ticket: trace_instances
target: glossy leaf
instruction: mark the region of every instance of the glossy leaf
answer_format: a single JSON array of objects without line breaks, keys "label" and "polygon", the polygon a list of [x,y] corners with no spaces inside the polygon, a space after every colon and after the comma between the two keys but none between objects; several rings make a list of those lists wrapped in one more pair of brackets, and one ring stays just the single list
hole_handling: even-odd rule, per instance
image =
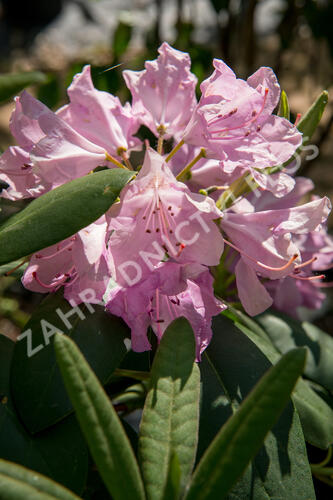
[{"label": "glossy leaf", "polygon": [[179,462],[183,484],[186,484],[194,463],[197,445],[200,388],[199,368],[195,362],[195,341],[192,329],[187,320],[183,318],[179,318],[170,325],[164,334],[161,341],[152,366],[150,387],[148,392],[140,426],[139,449],[139,457],[148,499],[153,500],[162,499],[168,480],[168,470],[173,454],[177,455]]},{"label": "glossy leaf", "polygon": [[282,117],[288,120],[290,120],[290,111],[289,104],[286,92],[283,90],[281,91],[280,100],[278,114],[278,116]]},{"label": "glossy leaf", "polygon": [[305,371],[306,376],[316,382],[333,391],[333,338],[314,325],[306,321],[302,322],[296,320],[282,313],[268,312],[257,317],[256,319],[265,331],[276,348],[282,354],[295,347],[306,347],[308,351],[307,361]]},{"label": "glossy leaf", "polygon": [[298,123],[297,127],[299,131],[303,133],[303,144],[307,144],[311,138],[317,127],[320,121],[328,101],[328,91],[323,91],[312,105],[302,117]]},{"label": "glossy leaf", "polygon": [[22,90],[27,87],[34,84],[38,84],[46,82],[47,78],[45,74],[35,71],[36,72],[13,73],[0,75],[0,102],[6,101],[12,97],[17,94]]},{"label": "glossy leaf", "polygon": [[[200,367],[202,383],[202,391],[199,434],[198,458],[199,460],[221,427],[234,412],[271,365],[267,358],[250,338],[222,314],[213,319],[213,339],[204,354]],[[246,470],[246,472],[233,488],[227,500],[271,500],[271,498],[286,498],[292,488],[299,500],[315,499],[302,430],[298,416],[290,402],[274,427],[268,434],[264,444],[256,457]]]},{"label": "glossy leaf", "polygon": [[139,468],[129,441],[120,421],[110,401],[89,365],[73,342],[66,336],[57,334],[54,343],[57,360],[70,398],[75,409],[78,420],[98,469],[110,493],[115,500],[141,499],[145,498],[142,480],[140,475]]},{"label": "glossy leaf", "polygon": [[1,500],[77,500],[80,498],[59,484],[34,471],[10,462],[0,459],[0,496]]},{"label": "glossy leaf", "polygon": [[304,367],[306,353],[304,349],[296,349],[286,354],[281,360],[264,375],[235,413],[222,428],[207,450],[194,473],[189,490],[186,496],[186,500],[223,499],[246,467],[249,461],[255,456],[262,444],[268,431],[273,427],[283,409],[286,405],[295,384]]},{"label": "glossy leaf", "polygon": [[69,182],[35,199],[25,208],[5,221],[0,227],[0,264],[4,264],[15,260],[52,245],[67,238],[96,220],[105,213],[116,199],[124,186],[133,175],[133,172],[121,169],[110,169],[82,177]]},{"label": "glossy leaf", "polygon": [[87,474],[88,462],[88,453],[79,428],[74,416],[69,417],[53,427],[47,432],[32,437],[23,426],[17,414],[16,409],[12,402],[11,393],[9,387],[9,378],[12,355],[15,343],[0,334],[0,458],[13,461],[29,467],[58,481],[75,491],[81,493],[84,487]]},{"label": "glossy leaf", "polygon": [[[129,330],[122,320],[106,313],[101,306],[92,305],[92,314],[85,305],[76,310],[62,297],[61,291],[48,296],[40,305],[25,326],[21,339],[15,345],[11,379],[12,385],[12,392],[16,407],[26,427],[32,432],[37,432],[48,427],[68,415],[73,409],[65,389],[60,372],[57,366],[52,342],[55,331],[60,331],[66,333],[77,343],[103,385],[106,383],[127,352],[124,343],[125,336],[129,334]],[[59,310],[66,316],[72,327],[69,331],[58,314]],[[31,350],[33,355],[28,357],[28,341],[32,341]],[[31,330],[31,334],[24,335]]]}]

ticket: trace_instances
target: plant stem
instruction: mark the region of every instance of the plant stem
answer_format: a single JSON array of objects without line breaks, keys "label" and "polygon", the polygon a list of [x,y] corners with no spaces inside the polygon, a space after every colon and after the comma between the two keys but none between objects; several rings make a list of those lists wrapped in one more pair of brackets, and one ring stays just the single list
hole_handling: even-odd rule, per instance
[{"label": "plant stem", "polygon": [[107,152],[105,152],[105,155],[106,159],[115,165],[120,168],[127,169],[129,168],[127,167],[120,162]]},{"label": "plant stem", "polygon": [[182,139],[172,150],[167,157],[165,161],[168,162],[177,152],[184,144],[184,140]]},{"label": "plant stem", "polygon": [[163,144],[164,138],[163,140],[163,135],[159,135],[158,139],[157,152],[162,155],[163,153]]},{"label": "plant stem", "polygon": [[191,168],[202,158],[206,157],[206,152],[204,148],[201,148],[200,153],[186,166],[184,168],[176,177],[177,180],[181,180],[184,176],[185,177],[188,172],[190,172]]}]

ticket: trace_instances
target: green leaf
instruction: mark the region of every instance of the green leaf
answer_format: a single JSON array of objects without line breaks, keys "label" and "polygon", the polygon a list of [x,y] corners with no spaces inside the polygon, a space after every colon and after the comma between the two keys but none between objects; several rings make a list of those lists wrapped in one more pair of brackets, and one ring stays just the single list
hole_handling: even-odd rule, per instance
[{"label": "green leaf", "polygon": [[311,138],[317,127],[321,119],[323,113],[328,102],[328,91],[323,91],[316,100],[307,111],[301,118],[297,126],[298,130],[303,133],[303,144],[307,144]]},{"label": "green leaf", "polygon": [[42,433],[36,436],[31,436],[22,425],[12,401],[9,385],[9,377],[13,351],[15,343],[0,334],[0,458],[10,460],[31,467],[41,473],[51,477],[77,492],[82,492],[86,480],[88,464],[88,453],[79,428],[74,416],[67,418],[60,423],[54,426],[46,433]]},{"label": "green leaf", "polygon": [[[325,449],[333,443],[333,411],[326,403],[311,387],[305,380],[301,378],[296,385],[292,398],[297,410],[299,414],[305,439],[310,443],[317,447]],[[276,348],[267,337],[266,333],[264,338],[253,332],[248,328],[241,324],[236,325],[253,341],[272,363],[276,363],[280,359],[281,355]],[[258,326],[261,331],[262,329]]]},{"label": "green leaf", "polygon": [[126,377],[141,381],[149,381],[150,377],[150,373],[145,371],[133,370],[119,368],[115,370],[114,375],[118,377]]},{"label": "green leaf", "polygon": [[306,347],[308,351],[307,361],[305,371],[305,375],[312,380],[333,391],[333,338],[315,326],[308,322],[301,322],[281,313],[274,312],[267,312],[255,318],[268,335],[271,341],[278,351],[282,354],[295,347]]},{"label": "green leaf", "polygon": [[140,462],[145,484],[148,500],[154,500],[161,499],[168,480],[168,469],[171,458],[174,453],[178,456],[183,484],[186,484],[193,467],[197,445],[200,381],[199,369],[195,361],[195,341],[192,329],[187,320],[183,318],[179,318],[168,327],[162,338],[152,366],[150,387],[148,392],[140,426],[139,449]]},{"label": "green leaf", "polygon": [[288,401],[297,379],[302,372],[305,362],[306,351],[302,349],[296,349],[286,354],[279,362],[266,373],[241,405],[237,411],[222,428],[207,450],[194,473],[189,490],[186,496],[186,500],[223,499],[245,469],[248,463],[258,452],[268,432],[272,428]]},{"label": "green leaf", "polygon": [[293,394],[293,400],[299,414],[305,439],[311,444],[322,449],[326,449],[333,444],[333,410],[312,388],[306,380],[300,379]]},{"label": "green leaf", "polygon": [[147,391],[146,388],[146,383],[138,383],[140,384],[135,384],[128,387],[122,392],[115,395],[112,399],[114,404],[121,405],[126,405],[126,412],[129,412],[139,408],[143,408]]},{"label": "green leaf", "polygon": [[[26,325],[21,339],[15,344],[11,378],[12,392],[16,407],[26,427],[32,432],[37,432],[48,427],[68,415],[72,410],[72,405],[67,395],[59,369],[56,362],[52,341],[55,332],[60,331],[66,333],[77,343],[103,385],[107,383],[114,370],[126,354],[124,339],[129,333],[129,329],[121,319],[106,313],[101,306],[88,304],[92,312],[85,306],[80,306],[78,310],[73,309],[70,305],[62,296],[62,291],[48,296],[34,313]],[[65,315],[72,326],[69,330],[58,314],[59,310]],[[28,356],[28,341],[31,341],[32,356]],[[31,334],[25,335],[30,330]],[[83,319],[77,313],[79,312]]]},{"label": "green leaf", "polygon": [[35,84],[44,83],[47,79],[46,75],[40,72],[36,71],[37,72],[14,73],[10,74],[6,74],[0,75],[0,102],[6,101],[12,97],[17,94],[26,87]]},{"label": "green leaf", "polygon": [[57,360],[69,395],[76,412],[77,417],[99,471],[110,493],[115,500],[141,499],[145,498],[142,480],[140,475],[139,468],[127,436],[115,411],[110,401],[92,370],[76,346],[67,336],[57,334],[54,342]]},{"label": "green leaf", "polygon": [[39,87],[37,94],[37,99],[44,103],[48,108],[54,109],[60,105],[62,98],[62,90],[65,86],[61,76],[60,79],[58,73],[47,73],[47,79],[44,84]]},{"label": "green leaf", "polygon": [[278,116],[282,117],[288,120],[290,120],[290,111],[289,104],[286,92],[283,90],[282,89],[281,93],[279,105]]},{"label": "green leaf", "polygon": [[[255,343],[227,318],[222,314],[213,319],[213,338],[203,357],[200,367],[202,383],[202,395],[199,432],[198,458],[200,458],[222,426],[233,413],[237,411],[239,405],[269,368],[271,364]],[[291,488],[298,500],[307,500],[315,498],[302,430],[298,416],[290,402],[274,427],[268,434],[264,444],[254,460],[228,496],[228,500],[270,500],[274,498],[287,498]]]},{"label": "green leaf", "polygon": [[173,453],[170,459],[169,464],[168,471],[167,480],[163,495],[163,500],[177,500],[180,494],[181,480],[181,470],[179,461],[176,453]]},{"label": "green leaf", "polygon": [[9,391],[9,379],[10,369],[13,353],[13,351],[15,344],[12,340],[0,333],[0,398],[6,395]]},{"label": "green leaf", "polygon": [[33,200],[27,207],[4,222],[0,227],[0,265],[20,258],[47,247],[67,238],[96,220],[105,213],[116,199],[124,186],[133,175],[133,172],[121,169],[110,169],[85,176],[69,182]]},{"label": "green leaf", "polygon": [[114,34],[112,48],[113,53],[114,57],[118,59],[120,57],[124,54],[126,50],[131,39],[132,33],[132,26],[129,25],[122,22],[119,22]]},{"label": "green leaf", "polygon": [[0,459],[0,496],[1,500],[77,500],[80,498],[59,484],[34,471],[10,462]]}]

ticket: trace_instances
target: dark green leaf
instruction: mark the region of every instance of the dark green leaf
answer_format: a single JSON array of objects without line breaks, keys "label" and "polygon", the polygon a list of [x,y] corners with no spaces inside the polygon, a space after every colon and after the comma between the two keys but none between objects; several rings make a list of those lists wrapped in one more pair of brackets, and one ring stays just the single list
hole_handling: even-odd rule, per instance
[{"label": "dark green leaf", "polygon": [[289,104],[286,92],[283,89],[281,92],[280,101],[279,105],[278,116],[285,118],[288,120],[290,120],[290,111]]},{"label": "dark green leaf", "polygon": [[20,258],[47,247],[67,238],[96,220],[107,211],[117,197],[124,186],[133,175],[133,172],[121,169],[110,169],[73,180],[47,193],[32,201],[27,207],[4,222],[0,227],[0,265]]},{"label": "dark green leaf", "polygon": [[[106,313],[101,306],[88,305],[93,308],[91,313],[86,306],[80,306],[79,310],[72,309],[69,303],[58,292],[48,296],[34,313],[25,328],[21,339],[16,343],[12,371],[12,391],[16,407],[26,427],[32,432],[36,432],[46,428],[58,421],[72,411],[72,406],[68,397],[57,365],[51,340],[56,331],[61,331],[67,334],[77,343],[100,380],[105,384],[126,353],[124,342],[125,336],[129,334],[129,330],[120,319]],[[59,310],[66,315],[72,327],[69,331],[58,314]],[[34,353],[30,358],[27,351],[29,339],[33,342],[31,348]],[[25,335],[31,329],[32,335]],[[84,320],[78,316],[78,311],[80,313]]]},{"label": "dark green leaf", "polygon": [[143,485],[138,466],[132,449],[126,434],[116,413],[110,401],[92,370],[76,346],[67,336],[57,334],[54,344],[58,363],[69,395],[76,412],[77,417],[99,471],[110,493],[115,500],[126,500],[131,499],[136,500],[145,498]]},{"label": "dark green leaf", "polygon": [[197,443],[198,421],[200,386],[199,368],[195,362],[195,341],[192,329],[187,320],[180,317],[169,326],[163,336],[153,363],[151,374],[151,384],[148,392],[140,426],[139,449],[139,456],[148,499],[153,500],[161,499],[168,480],[168,469],[171,458],[174,453],[178,456],[181,471],[182,481],[185,485],[194,464]]},{"label": "dark green leaf", "polygon": [[266,332],[274,345],[277,349],[282,354],[295,347],[307,347],[308,351],[307,361],[305,371],[306,376],[316,382],[333,391],[333,338],[315,326],[308,322],[301,322],[281,313],[267,312],[255,318]]},{"label": "dark green leaf", "polygon": [[[293,401],[299,414],[305,439],[310,443],[320,448],[326,448],[333,443],[333,411],[319,395],[307,384],[305,380],[301,378],[297,384],[293,394]],[[276,363],[280,359],[281,355],[269,340],[260,336],[241,324],[237,326],[253,341],[272,363]]]},{"label": "dark green leaf", "polygon": [[[79,428],[74,416],[67,418],[60,423],[54,426],[47,432],[41,433],[34,437],[30,435],[22,425],[17,415],[16,410],[12,402],[9,387],[9,376],[13,350],[15,343],[1,335],[0,340],[0,458],[13,461],[32,468],[58,481],[77,492],[82,492],[87,474],[88,460],[88,454]],[[41,390],[41,380],[38,388]]]},{"label": "dark green leaf", "polygon": [[[256,383],[270,367],[270,363],[254,343],[226,318],[220,316],[213,319],[213,328],[214,334],[211,344],[205,352],[200,367],[202,382],[202,396],[199,433],[198,456],[200,458],[222,426],[237,408]],[[268,434],[264,444],[257,456],[242,478],[231,491],[229,500],[270,500],[274,498],[287,498],[291,488],[300,500],[315,499],[301,426],[297,414],[293,408],[292,403],[288,405],[275,426]]]},{"label": "dark green leaf", "polygon": [[67,489],[34,471],[10,462],[5,461],[0,459],[0,496],[1,500],[79,500],[79,498]]},{"label": "dark green leaf", "polygon": [[48,79],[43,73],[35,71],[37,72],[14,73],[10,74],[6,74],[0,75],[0,102],[5,101],[17,94],[26,87],[34,84],[43,83]]},{"label": "dark green leaf", "polygon": [[0,398],[8,393],[9,387],[9,379],[10,369],[15,343],[10,339],[4,335],[0,334]]},{"label": "dark green leaf", "polygon": [[287,403],[297,379],[302,372],[305,362],[305,349],[296,349],[284,355],[282,359],[263,376],[235,413],[222,428],[207,450],[194,473],[190,487],[185,500],[212,500],[218,498],[222,500],[245,469],[250,460],[255,456],[262,444],[268,432],[273,426]]}]

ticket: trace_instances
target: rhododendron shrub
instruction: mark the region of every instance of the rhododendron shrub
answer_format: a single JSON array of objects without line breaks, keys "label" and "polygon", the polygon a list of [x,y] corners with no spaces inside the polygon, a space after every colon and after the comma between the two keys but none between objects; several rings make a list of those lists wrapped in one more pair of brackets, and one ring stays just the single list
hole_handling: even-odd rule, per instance
[{"label": "rhododendron shrub", "polygon": [[[140,380],[135,398],[127,381],[122,392],[111,383],[112,397],[123,415],[145,404],[139,442],[140,472],[112,407],[108,409],[116,437],[111,437],[102,420],[92,420],[83,403],[85,391],[96,391],[102,399],[91,397],[89,405],[100,416],[103,392],[73,344],[57,338],[57,359],[70,397],[94,459],[113,498],[224,498],[230,488],[244,492],[240,498],[261,498],[261,491],[270,491],[271,497],[291,498],[288,480],[276,454],[283,448],[282,462],[287,460],[296,489],[293,498],[314,498],[303,438],[322,449],[333,445],[333,413],[329,401],[333,387],[333,339],[309,324],[299,322],[309,310],[320,312],[326,306],[325,288],[331,285],[326,274],[333,264],[333,241],[325,227],[331,207],[329,200],[312,195],[313,182],[298,175],[294,165],[317,125],[328,98],[324,91],[306,114],[293,123],[280,110],[288,107],[273,70],[263,66],[246,80],[239,79],[223,61],[214,59],[212,74],[200,84],[199,100],[189,55],[162,43],[156,60],[146,62],[143,71],[125,70],[122,75],[133,99],[123,105],[117,97],[95,88],[87,65],[68,88],[69,103],[54,113],[24,90],[16,99],[9,127],[18,145],[10,146],[0,157],[1,197],[14,204],[25,198],[27,206],[0,225],[0,248],[7,248],[0,260],[8,273],[21,271],[24,288],[47,296],[30,319],[15,346],[9,345],[13,353],[12,396],[19,417],[29,432],[38,432],[64,420],[71,408],[54,361],[53,339],[57,332],[68,334],[77,342],[101,382],[107,382],[112,374]],[[252,420],[262,431],[252,445],[250,424],[239,442],[247,450],[244,461],[226,445],[245,414],[251,419],[251,404],[260,404],[261,391],[268,391],[267,376],[237,412],[236,408],[270,364],[278,362],[286,369],[271,399],[285,401],[275,408],[272,402]],[[256,468],[241,476],[247,463],[252,459],[286,403],[304,362],[304,351],[291,351],[295,358],[294,373],[287,357],[279,361],[281,354],[305,344],[310,351],[304,379],[295,387],[294,406],[288,405],[289,418],[282,416],[276,425],[284,429],[281,435],[269,434],[266,451],[270,459],[270,473],[265,479]],[[112,477],[120,473],[115,464],[108,463],[101,449],[110,445],[114,450],[127,449],[122,458],[131,478],[123,491]],[[207,495],[199,496],[199,487],[208,470],[225,458],[235,465],[232,473],[221,465],[219,475],[207,483]],[[51,476],[81,494],[85,482],[68,478],[64,472]],[[35,394],[36,377],[46,377],[47,385],[42,398]],[[196,453],[198,460],[216,435],[215,440],[190,479]],[[201,373],[200,429],[198,442],[199,397],[199,369]],[[31,464],[6,452],[3,457],[27,465]],[[145,126],[156,138],[151,143],[143,137]],[[158,405],[164,389],[169,410]],[[90,438],[88,428],[100,428],[103,433]],[[182,421],[185,427],[183,438],[176,428]],[[81,385],[79,365],[88,381]],[[318,395],[308,379],[323,389]],[[234,411],[223,432],[218,430]],[[111,191],[114,203],[105,201]],[[33,405],[25,403],[31,392]],[[37,464],[34,468],[51,475]]]}]

